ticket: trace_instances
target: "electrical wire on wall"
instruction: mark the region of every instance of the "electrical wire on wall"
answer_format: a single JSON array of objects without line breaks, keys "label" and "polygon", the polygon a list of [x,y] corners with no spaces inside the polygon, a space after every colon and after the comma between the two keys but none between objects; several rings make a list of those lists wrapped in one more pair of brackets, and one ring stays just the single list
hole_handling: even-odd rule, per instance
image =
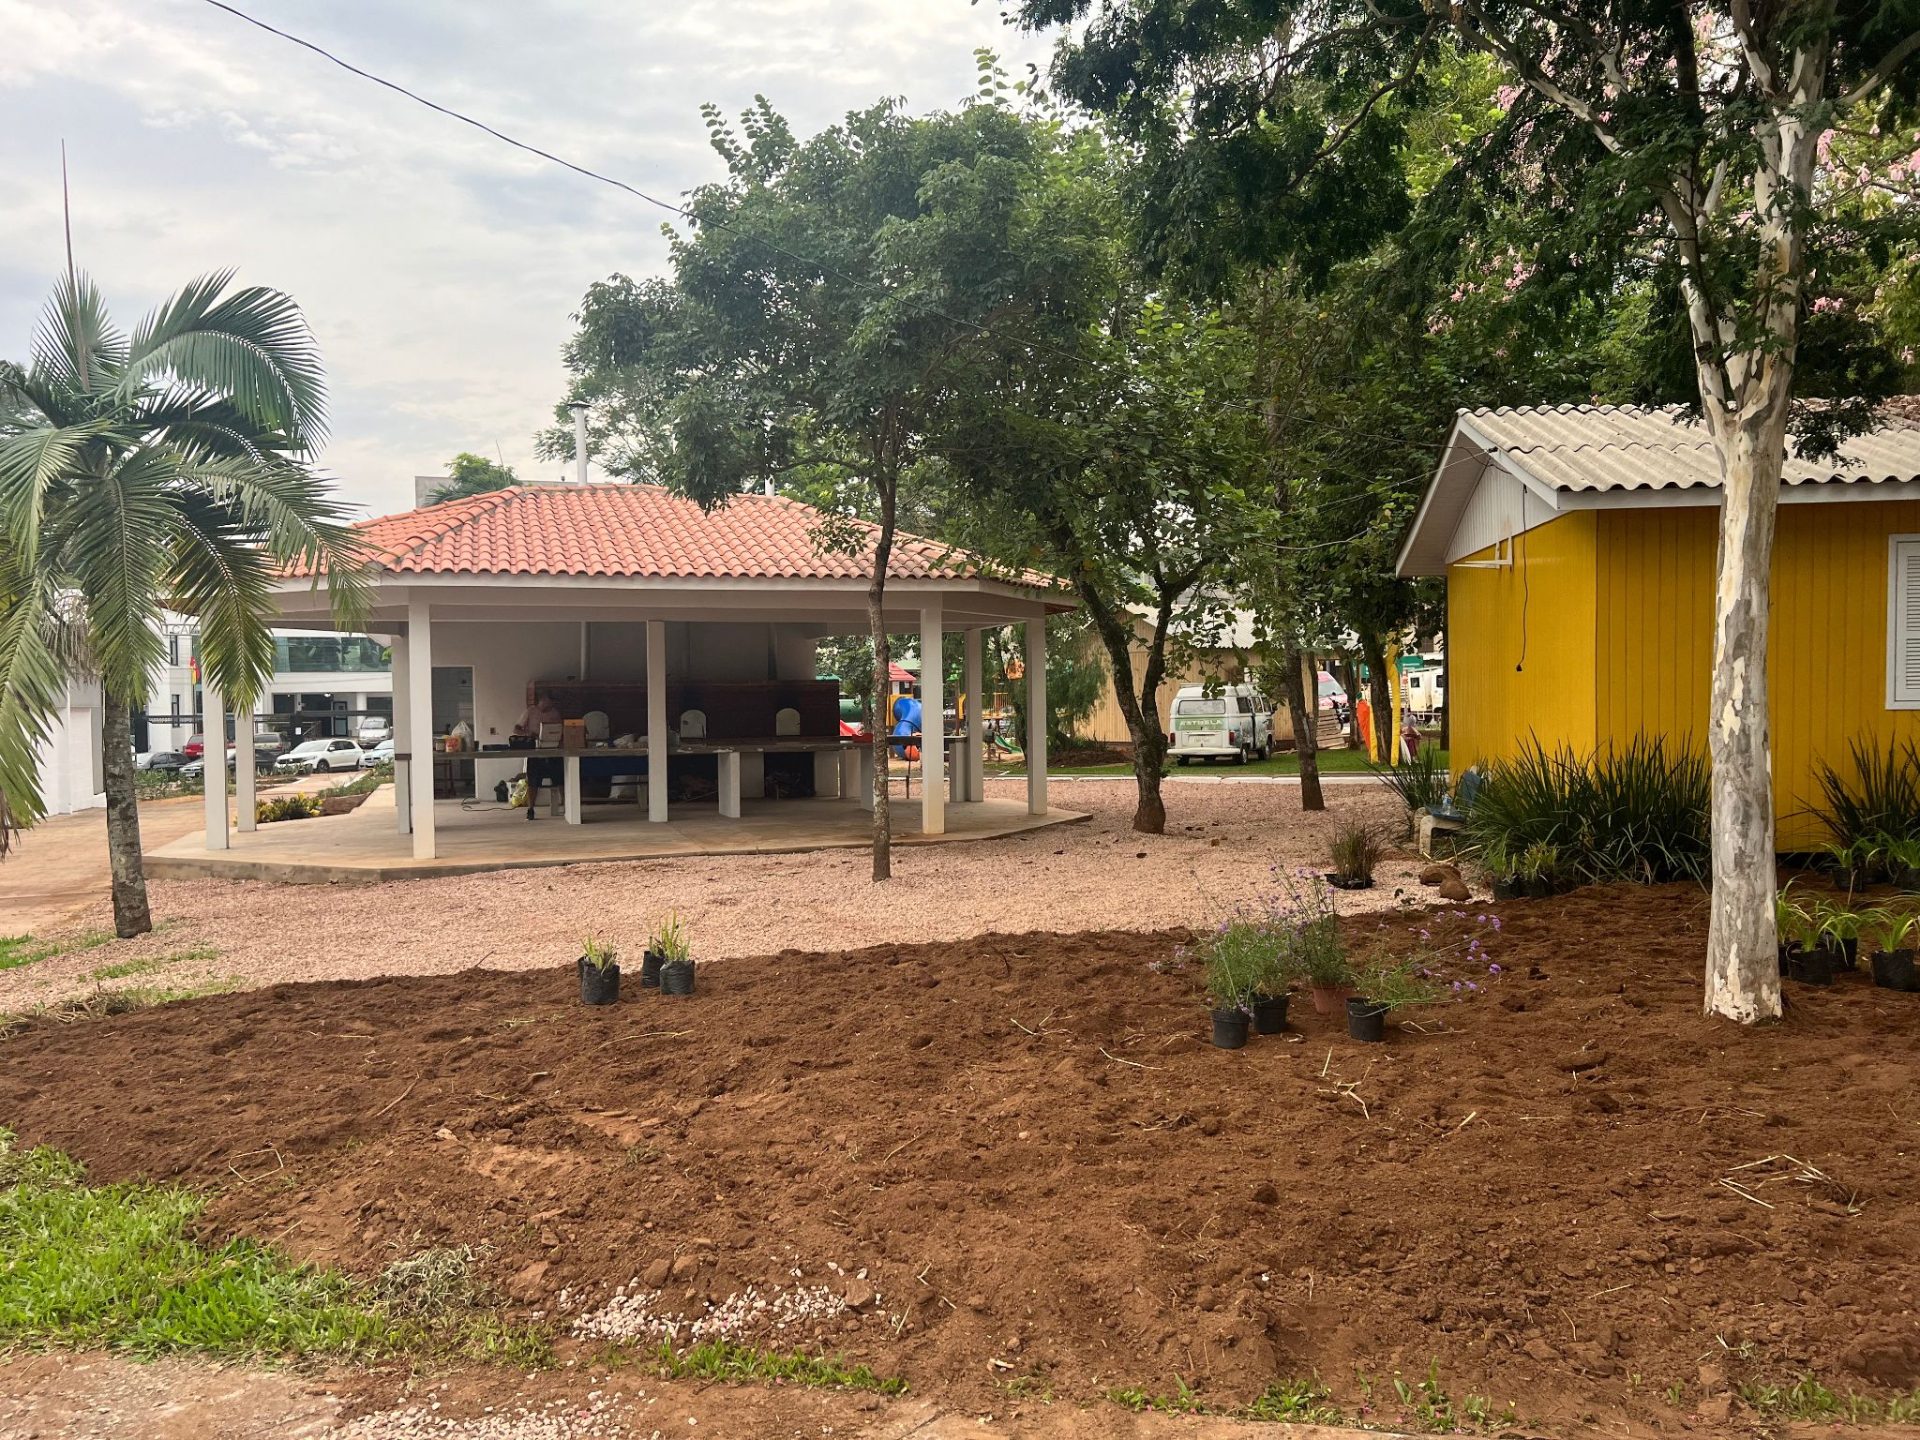
[{"label": "electrical wire on wall", "polygon": [[1521,631],[1519,656],[1515,667],[1516,673],[1522,673],[1527,652],[1528,638],[1528,614],[1530,603],[1530,581],[1523,554],[1519,553],[1519,547],[1524,546],[1527,530],[1525,510],[1527,489],[1525,483],[1520,482],[1520,528],[1515,543],[1515,563],[1522,581],[1523,595],[1520,621]]}]

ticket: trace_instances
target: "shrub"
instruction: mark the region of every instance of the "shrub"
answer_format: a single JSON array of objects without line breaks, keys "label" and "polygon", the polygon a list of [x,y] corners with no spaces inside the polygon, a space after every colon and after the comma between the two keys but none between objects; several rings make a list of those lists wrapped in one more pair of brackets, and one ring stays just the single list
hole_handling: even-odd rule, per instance
[{"label": "shrub", "polygon": [[1355,884],[1367,884],[1372,882],[1374,868],[1382,857],[1384,847],[1372,828],[1357,822],[1345,822],[1336,829],[1329,843],[1329,857],[1337,879]]},{"label": "shrub", "polygon": [[1681,879],[1704,880],[1709,871],[1708,767],[1704,756],[1686,747],[1669,754],[1662,739],[1641,736],[1619,752],[1609,748],[1581,758],[1565,746],[1548,751],[1531,737],[1514,757],[1483,765],[1483,782],[1464,825],[1488,867],[1501,877],[1515,875],[1523,855],[1553,855],[1559,876],[1574,883],[1634,882],[1651,883]]},{"label": "shrub", "polygon": [[1436,808],[1445,799],[1450,785],[1450,776],[1442,759],[1443,753],[1437,744],[1428,741],[1419,747],[1411,760],[1386,767],[1375,767],[1375,772],[1386,786],[1397,794],[1406,806],[1408,819],[1408,834],[1412,833],[1412,821],[1415,811]]},{"label": "shrub", "polygon": [[1920,854],[1920,748],[1911,740],[1889,742],[1884,751],[1874,742],[1857,737],[1848,743],[1852,774],[1847,776],[1822,759],[1815,769],[1823,803],[1810,811],[1833,837],[1825,850],[1836,867],[1865,882],[1878,878],[1899,879],[1911,873]]},{"label": "shrub", "polygon": [[268,823],[314,817],[322,812],[323,802],[321,796],[296,793],[259,801],[256,806],[256,823]]},{"label": "shrub", "polygon": [[1264,922],[1283,937],[1279,960],[1289,975],[1299,976],[1316,985],[1345,985],[1351,980],[1351,971],[1340,932],[1331,888],[1322,877],[1309,870],[1284,879],[1284,895],[1270,902]]},{"label": "shrub", "polygon": [[1285,934],[1258,920],[1238,918],[1223,922],[1190,951],[1202,963],[1206,987],[1216,1009],[1244,1009],[1254,998],[1283,994],[1288,976],[1284,958]]}]

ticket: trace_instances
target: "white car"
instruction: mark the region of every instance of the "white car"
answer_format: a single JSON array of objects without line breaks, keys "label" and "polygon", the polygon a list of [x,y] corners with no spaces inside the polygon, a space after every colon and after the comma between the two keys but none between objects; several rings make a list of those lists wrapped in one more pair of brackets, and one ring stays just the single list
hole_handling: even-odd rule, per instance
[{"label": "white car", "polygon": [[363,751],[362,764],[365,769],[385,764],[390,766],[394,761],[394,738],[390,735],[371,748]]},{"label": "white car", "polygon": [[1185,686],[1177,692],[1172,708],[1172,743],[1167,753],[1185,766],[1197,759],[1230,759],[1238,763],[1267,758],[1272,748],[1273,710],[1271,704],[1250,685],[1238,684],[1230,686]]},{"label": "white car", "polygon": [[363,762],[363,752],[356,741],[341,736],[304,741],[274,761],[274,770],[284,772],[351,770],[360,768]]},{"label": "white car", "polygon": [[355,738],[364,747],[372,746],[392,735],[391,721],[380,716],[370,715],[361,718],[357,724]]}]

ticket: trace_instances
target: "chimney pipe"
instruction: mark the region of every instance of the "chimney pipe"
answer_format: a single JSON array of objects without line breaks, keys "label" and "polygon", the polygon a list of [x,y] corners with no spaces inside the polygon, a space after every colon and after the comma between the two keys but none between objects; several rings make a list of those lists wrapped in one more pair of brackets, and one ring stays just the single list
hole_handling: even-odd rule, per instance
[{"label": "chimney pipe", "polygon": [[588,482],[587,416],[588,404],[583,401],[575,401],[568,404],[573,414],[576,455],[576,482],[585,486]]}]

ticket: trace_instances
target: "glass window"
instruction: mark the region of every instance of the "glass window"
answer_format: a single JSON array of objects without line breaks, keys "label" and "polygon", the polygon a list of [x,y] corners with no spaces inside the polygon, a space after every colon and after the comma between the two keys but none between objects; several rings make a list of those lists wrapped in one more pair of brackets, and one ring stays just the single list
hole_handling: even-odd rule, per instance
[{"label": "glass window", "polygon": [[369,636],[277,636],[275,642],[275,667],[278,672],[361,673],[386,673],[392,668],[386,646]]},{"label": "glass window", "polygon": [[1224,715],[1226,711],[1226,702],[1224,698],[1202,698],[1178,701],[1176,705],[1176,713],[1184,715]]}]

